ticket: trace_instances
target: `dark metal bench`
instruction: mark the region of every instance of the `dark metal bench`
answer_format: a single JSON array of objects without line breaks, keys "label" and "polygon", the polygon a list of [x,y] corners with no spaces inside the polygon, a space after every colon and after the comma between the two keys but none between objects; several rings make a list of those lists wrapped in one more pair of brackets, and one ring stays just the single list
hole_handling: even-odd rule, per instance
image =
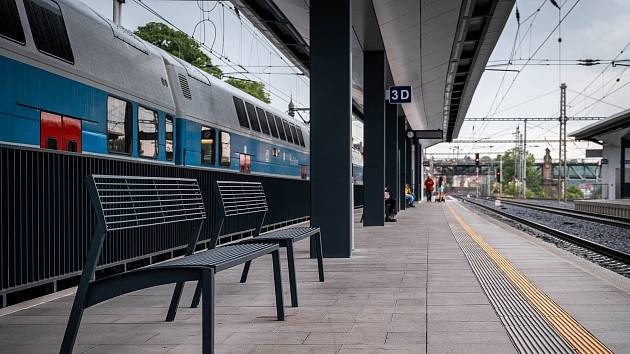
[{"label": "dark metal bench", "polygon": [[[222,219],[247,214],[256,214],[258,218],[252,238],[240,242],[245,244],[272,243],[287,249],[287,253],[292,307],[298,307],[298,292],[293,243],[308,238],[314,238],[318,263],[319,281],[324,281],[323,261],[320,229],[313,227],[295,227],[276,230],[262,234],[260,234],[265,215],[268,209],[266,197],[261,182],[217,181],[215,195],[218,201],[223,217],[220,222],[222,224]],[[252,260],[245,263],[240,283],[245,283]],[[202,286],[198,284],[193,301],[193,307],[198,304]]]},{"label": "dark metal bench", "polygon": [[[114,176],[91,175],[86,177],[86,183],[97,220],[87,259],[73,305],[60,352],[71,353],[74,345],[84,310],[99,303],[124,294],[154,286],[176,283],[175,291],[168,311],[167,322],[174,319],[185,281],[198,281],[203,292],[202,327],[202,342],[203,353],[212,353],[214,349],[214,277],[216,272],[238,265],[267,254],[272,254],[275,288],[277,318],[284,321],[279,246],[273,243],[241,244],[215,248],[219,230],[213,233],[211,249],[193,254],[206,216],[205,208],[197,180],[190,179]],[[187,223],[181,230],[190,230],[189,240],[185,256],[118,275],[92,281],[105,238],[110,234],[126,230],[153,227],[172,223]]]}]

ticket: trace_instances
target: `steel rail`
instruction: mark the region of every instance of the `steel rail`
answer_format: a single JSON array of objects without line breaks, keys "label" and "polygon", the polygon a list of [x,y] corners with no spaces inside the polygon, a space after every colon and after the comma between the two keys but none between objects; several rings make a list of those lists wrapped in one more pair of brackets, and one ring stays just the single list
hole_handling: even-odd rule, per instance
[{"label": "steel rail", "polygon": [[608,247],[603,245],[556,229],[503,211],[499,210],[495,208],[466,198],[460,197],[460,199],[466,202],[490,211],[496,214],[515,221],[566,241],[611,258],[623,263],[630,265],[630,254],[614,249]]},{"label": "steel rail", "polygon": [[565,208],[549,206],[535,205],[531,203],[523,202],[519,202],[512,200],[508,200],[502,199],[501,202],[503,203],[517,206],[551,213],[561,215],[577,218],[583,220],[595,222],[623,228],[630,228],[630,219],[613,216],[609,216],[604,214],[571,210]]}]

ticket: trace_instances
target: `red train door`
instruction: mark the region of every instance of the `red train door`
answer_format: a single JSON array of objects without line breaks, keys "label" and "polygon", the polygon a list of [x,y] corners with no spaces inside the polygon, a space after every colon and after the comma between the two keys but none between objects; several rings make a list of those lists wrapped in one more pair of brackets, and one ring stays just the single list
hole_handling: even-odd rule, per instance
[{"label": "red train door", "polygon": [[43,148],[55,150],[63,150],[62,127],[62,116],[53,114],[46,112],[41,112],[40,119],[40,147]]},{"label": "red train door", "polygon": [[74,152],[82,153],[81,128],[81,122],[80,120],[67,117],[63,116],[62,121],[63,143],[63,150]]},{"label": "red train door", "polygon": [[40,147],[48,149],[82,153],[82,148],[81,133],[82,129],[80,120],[45,112],[41,112],[40,119]]}]

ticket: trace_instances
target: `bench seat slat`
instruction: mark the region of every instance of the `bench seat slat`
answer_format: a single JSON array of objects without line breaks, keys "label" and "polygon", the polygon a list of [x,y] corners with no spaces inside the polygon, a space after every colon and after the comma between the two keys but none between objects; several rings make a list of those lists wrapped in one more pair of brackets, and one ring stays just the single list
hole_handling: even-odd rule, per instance
[{"label": "bench seat slat", "polygon": [[216,272],[229,268],[235,265],[240,264],[264,254],[270,253],[278,249],[278,246],[270,243],[250,243],[246,244],[237,244],[224,246],[205,251],[202,251],[186,257],[171,260],[151,266],[154,267],[214,267]]}]

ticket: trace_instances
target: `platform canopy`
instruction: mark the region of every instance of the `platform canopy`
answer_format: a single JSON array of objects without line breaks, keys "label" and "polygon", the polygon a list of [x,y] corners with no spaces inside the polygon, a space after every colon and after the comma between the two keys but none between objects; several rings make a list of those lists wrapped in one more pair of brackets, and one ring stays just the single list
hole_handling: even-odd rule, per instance
[{"label": "platform canopy", "polygon": [[[385,50],[393,83],[397,85],[411,85],[413,89],[413,102],[401,105],[412,129],[444,129],[444,140],[450,141],[457,136],[484,68],[514,5],[513,0],[352,0],[353,50],[353,102],[360,112],[363,105],[363,51]],[[309,14],[310,0],[232,0],[234,4],[297,66],[309,76],[310,64],[309,31]]]},{"label": "platform canopy", "polygon": [[630,132],[626,129],[630,128],[630,110],[624,110],[597,122],[591,124],[569,134],[577,140],[583,140],[597,142],[595,143],[607,142],[607,140],[617,140],[621,138],[630,136]]}]

